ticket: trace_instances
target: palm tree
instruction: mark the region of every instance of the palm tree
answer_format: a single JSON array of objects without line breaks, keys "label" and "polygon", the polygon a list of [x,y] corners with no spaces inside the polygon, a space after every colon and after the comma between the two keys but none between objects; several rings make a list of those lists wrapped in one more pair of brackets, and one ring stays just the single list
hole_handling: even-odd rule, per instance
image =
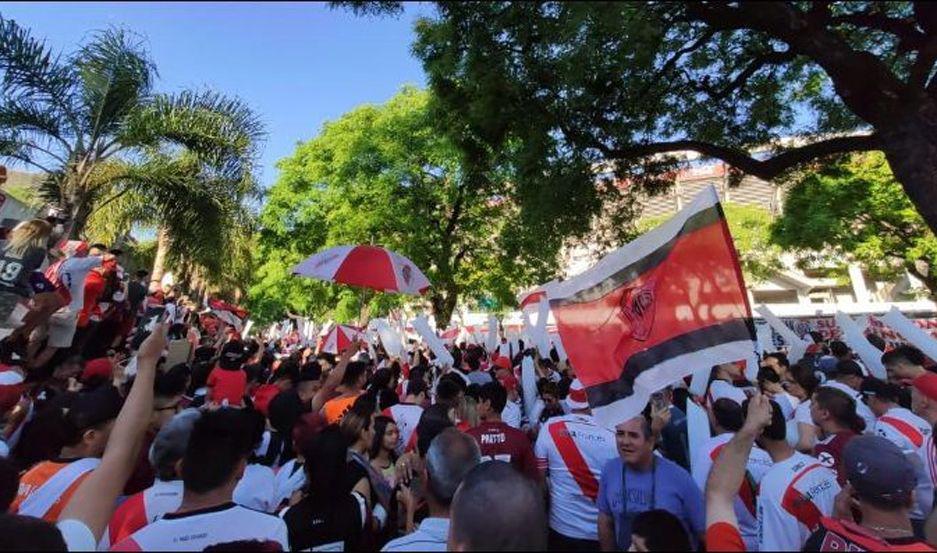
[{"label": "palm tree", "polygon": [[[254,187],[251,175],[262,128],[256,116],[241,101],[210,92],[185,92],[173,95],[153,93],[152,86],[157,73],[138,37],[117,28],[99,32],[70,55],[53,54],[47,46],[14,21],[0,18],[0,155],[44,171],[48,177],[44,195],[70,217],[69,237],[80,237],[91,215],[133,193],[157,216],[158,224],[181,229],[186,223],[204,229],[215,228],[232,201],[239,203]],[[211,243],[180,244],[180,248],[210,249]],[[180,243],[182,234],[172,233]],[[201,232],[200,239],[211,233]]]}]

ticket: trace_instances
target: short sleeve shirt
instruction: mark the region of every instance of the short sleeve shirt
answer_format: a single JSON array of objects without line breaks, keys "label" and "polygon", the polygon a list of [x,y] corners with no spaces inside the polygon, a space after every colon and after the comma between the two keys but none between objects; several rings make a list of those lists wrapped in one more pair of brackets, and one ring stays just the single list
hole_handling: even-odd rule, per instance
[{"label": "short sleeve shirt", "polygon": [[814,456],[819,460],[821,464],[837,473],[837,480],[840,486],[844,485],[846,480],[845,475],[845,471],[842,467],[842,456],[845,448],[849,441],[857,435],[854,431],[845,431],[831,435],[824,439],[817,442],[814,448]]},{"label": "short sleeve shirt", "polygon": [[705,513],[702,493],[687,471],[675,463],[665,458],[655,456],[653,469],[641,473],[627,468],[619,457],[607,462],[602,472],[597,503],[600,512],[613,518],[618,548],[625,551],[631,546],[631,522],[637,514],[654,509],[664,509],[679,518],[691,537],[702,536],[705,530]]},{"label": "short sleeve shirt", "polygon": [[473,428],[469,429],[466,433],[473,437],[479,445],[483,461],[490,460],[499,460],[509,463],[522,473],[535,480],[539,480],[539,473],[530,441],[524,433],[502,422],[484,422]]}]

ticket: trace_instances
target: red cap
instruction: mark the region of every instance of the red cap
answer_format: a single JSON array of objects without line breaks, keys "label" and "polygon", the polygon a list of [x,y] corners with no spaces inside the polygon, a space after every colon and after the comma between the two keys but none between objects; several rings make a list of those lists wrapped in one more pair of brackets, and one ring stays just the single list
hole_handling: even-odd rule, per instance
[{"label": "red cap", "polygon": [[101,357],[85,362],[84,369],[81,373],[79,381],[85,382],[95,377],[103,377],[107,379],[111,379],[113,372],[113,367],[109,358],[105,357]]},{"label": "red cap", "polygon": [[915,378],[912,382],[913,387],[917,389],[921,393],[932,400],[937,401],[937,374],[929,372],[927,372]]},{"label": "red cap", "polygon": [[512,375],[507,375],[500,379],[501,385],[508,391],[516,390],[518,385],[517,379]]},{"label": "red cap", "polygon": [[509,370],[511,369],[511,361],[505,356],[499,356],[493,360],[493,364],[498,367]]}]

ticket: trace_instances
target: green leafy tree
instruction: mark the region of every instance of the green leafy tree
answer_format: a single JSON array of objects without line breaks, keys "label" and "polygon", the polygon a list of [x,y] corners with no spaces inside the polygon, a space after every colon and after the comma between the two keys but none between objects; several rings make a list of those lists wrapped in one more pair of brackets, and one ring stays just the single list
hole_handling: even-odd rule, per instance
[{"label": "green leafy tree", "polygon": [[[114,29],[95,33],[71,55],[56,54],[14,21],[0,16],[0,158],[12,159],[47,173],[46,197],[70,217],[70,237],[80,236],[93,212],[132,192],[159,211],[163,220],[177,228],[187,224],[212,228],[223,212],[210,203],[218,200],[217,187],[233,185],[235,189],[224,194],[229,197],[244,195],[253,168],[256,148],[263,131],[255,115],[242,102],[211,92],[183,92],[174,95],[154,93],[155,68],[140,40],[126,31]],[[204,202],[203,211],[195,217],[193,202]]]},{"label": "green leafy tree", "polygon": [[937,292],[937,240],[896,180],[883,156],[876,153],[849,156],[814,171],[804,172],[786,193],[785,216],[776,221],[772,230],[774,240],[783,247],[818,250],[830,250],[842,258],[860,261],[875,273],[885,277],[894,277],[904,269],[920,279],[932,293]]},{"label": "green leafy tree", "polygon": [[[299,146],[293,155],[279,162],[280,178],[268,193],[260,218],[259,262],[249,295],[253,311],[273,318],[287,312],[320,315],[327,313],[342,319],[356,314],[357,292],[290,276],[292,266],[321,248],[339,244],[376,243],[407,256],[426,273],[434,287],[427,294],[439,325],[446,325],[458,301],[485,299],[511,304],[516,285],[534,283],[550,274],[559,244],[545,238],[536,246],[518,221],[516,209],[507,198],[509,180],[495,169],[483,174],[467,168],[464,156],[438,128],[440,115],[433,109],[431,95],[408,86],[384,105],[364,105],[325,125],[318,137]],[[406,298],[381,295],[371,305],[376,312]]]},{"label": "green leafy tree", "polygon": [[[437,16],[418,21],[416,49],[439,101],[494,151],[513,153],[519,166],[517,185],[522,206],[538,217],[562,220],[561,228],[582,229],[563,215],[571,207],[577,216],[598,211],[602,194],[615,192],[594,187],[596,171],[612,171],[654,190],[668,183],[668,177],[686,149],[725,161],[738,171],[769,180],[805,163],[834,154],[882,150],[899,182],[932,230],[937,227],[937,192],[932,175],[937,174],[937,79],[933,78],[937,49],[937,5],[927,2],[777,2],[437,2]],[[341,2],[361,13],[392,13],[402,8],[393,2]]]}]

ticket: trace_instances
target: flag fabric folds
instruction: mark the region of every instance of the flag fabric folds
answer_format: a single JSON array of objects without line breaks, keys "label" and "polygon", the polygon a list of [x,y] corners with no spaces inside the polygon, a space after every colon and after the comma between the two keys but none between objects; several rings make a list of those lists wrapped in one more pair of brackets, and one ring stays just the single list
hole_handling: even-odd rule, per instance
[{"label": "flag fabric folds", "polygon": [[687,206],[668,221],[601,259],[596,265],[574,278],[544,286],[565,349],[578,377],[586,387],[590,405],[598,421],[609,427],[639,414],[653,392],[703,367],[750,358],[756,349],[756,334],[738,259],[716,190],[711,186],[700,193]]}]

